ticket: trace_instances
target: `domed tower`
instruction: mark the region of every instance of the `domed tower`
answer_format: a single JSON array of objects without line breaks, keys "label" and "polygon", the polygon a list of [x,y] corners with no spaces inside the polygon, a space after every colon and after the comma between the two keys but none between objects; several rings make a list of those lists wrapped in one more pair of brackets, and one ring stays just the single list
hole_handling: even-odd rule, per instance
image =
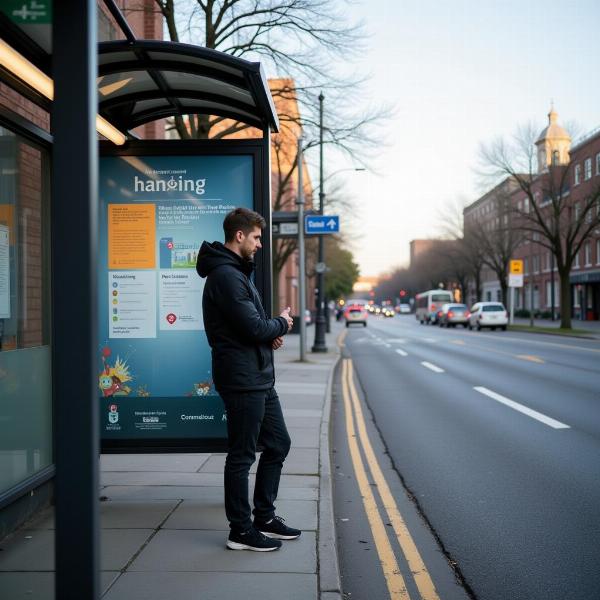
[{"label": "domed tower", "polygon": [[569,161],[569,154],[571,138],[565,129],[558,124],[558,115],[552,106],[548,116],[549,124],[540,134],[535,143],[537,147],[538,169],[538,173],[545,171],[551,164],[560,165],[566,165]]}]

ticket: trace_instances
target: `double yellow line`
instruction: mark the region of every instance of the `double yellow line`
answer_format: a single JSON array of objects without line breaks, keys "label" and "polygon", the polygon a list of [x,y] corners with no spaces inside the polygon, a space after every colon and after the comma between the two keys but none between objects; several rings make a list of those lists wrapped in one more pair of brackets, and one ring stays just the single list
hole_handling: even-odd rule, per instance
[{"label": "double yellow line", "polygon": [[[371,488],[359,446],[359,439],[367,462],[369,470],[379,492],[385,510],[422,600],[440,600],[426,567],[402,517],[377,460],[369,439],[359,397],[354,383],[352,359],[343,359],[342,368],[342,384],[347,436],[353,467],[386,582],[391,600],[410,600],[410,596],[381,516],[380,510]],[[358,440],[356,435],[358,429]]]}]

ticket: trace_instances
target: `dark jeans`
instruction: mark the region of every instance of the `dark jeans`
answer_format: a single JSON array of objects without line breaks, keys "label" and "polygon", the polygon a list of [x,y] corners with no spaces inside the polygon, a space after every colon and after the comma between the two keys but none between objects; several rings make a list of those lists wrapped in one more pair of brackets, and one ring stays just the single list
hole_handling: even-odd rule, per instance
[{"label": "dark jeans", "polygon": [[232,530],[244,531],[251,527],[252,523],[248,494],[248,481],[249,471],[256,458],[257,444],[263,448],[257,469],[254,496],[254,508],[253,513],[257,519],[262,521],[271,519],[275,513],[274,503],[277,496],[282,466],[290,448],[291,442],[284,420],[277,392],[273,387],[269,390],[247,392],[221,393],[227,411],[228,451],[224,474],[226,515]]}]

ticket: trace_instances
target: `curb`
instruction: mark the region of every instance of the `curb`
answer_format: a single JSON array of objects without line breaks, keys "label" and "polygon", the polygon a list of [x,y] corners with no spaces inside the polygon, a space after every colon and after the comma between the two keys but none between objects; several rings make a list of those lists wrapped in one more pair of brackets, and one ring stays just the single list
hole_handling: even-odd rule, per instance
[{"label": "curb", "polygon": [[317,550],[319,594],[320,600],[342,600],[341,585],[335,529],[331,473],[331,465],[329,449],[329,428],[331,408],[331,399],[334,373],[340,359],[340,353],[332,366],[328,377],[323,414],[320,427],[319,462],[318,541]]}]

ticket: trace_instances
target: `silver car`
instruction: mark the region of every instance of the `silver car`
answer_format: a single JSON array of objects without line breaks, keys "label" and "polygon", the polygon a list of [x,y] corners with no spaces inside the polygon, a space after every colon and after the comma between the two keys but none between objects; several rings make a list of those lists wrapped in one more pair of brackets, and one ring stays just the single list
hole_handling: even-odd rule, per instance
[{"label": "silver car", "polygon": [[440,313],[438,313],[438,322],[441,327],[455,327],[458,325],[462,325],[465,329],[468,325],[469,319],[469,313],[468,308],[465,304],[451,303],[447,303],[442,306]]}]

